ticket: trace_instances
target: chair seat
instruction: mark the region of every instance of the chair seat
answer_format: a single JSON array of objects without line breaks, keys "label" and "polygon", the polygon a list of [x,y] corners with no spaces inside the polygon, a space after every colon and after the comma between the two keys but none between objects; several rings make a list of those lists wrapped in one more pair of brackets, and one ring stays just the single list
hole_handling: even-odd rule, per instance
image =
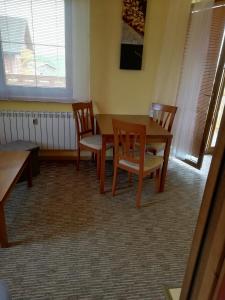
[{"label": "chair seat", "polygon": [[81,144],[90,148],[97,150],[101,150],[102,146],[102,136],[100,135],[91,135],[86,137],[85,137],[80,140],[80,144]]},{"label": "chair seat", "polygon": [[[144,172],[150,171],[156,169],[162,165],[163,161],[163,157],[159,156],[147,155],[149,154],[145,155],[144,170]],[[133,169],[137,171],[139,170],[139,164],[134,163],[126,160],[119,160],[119,164]]]},{"label": "chair seat", "polygon": [[147,152],[149,148],[150,149],[153,150],[157,153],[165,149],[165,143],[150,143],[146,145]]}]

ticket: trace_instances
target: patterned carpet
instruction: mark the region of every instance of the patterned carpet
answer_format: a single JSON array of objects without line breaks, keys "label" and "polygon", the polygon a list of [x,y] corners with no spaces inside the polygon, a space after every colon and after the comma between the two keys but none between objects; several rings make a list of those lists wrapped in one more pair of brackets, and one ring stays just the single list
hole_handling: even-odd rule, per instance
[{"label": "patterned carpet", "polygon": [[[13,299],[72,299],[140,299],[157,300],[164,299],[164,286],[180,286],[181,284],[199,209],[201,197],[205,182],[205,176],[189,167],[176,161],[170,161],[165,193],[156,194],[154,190],[154,179],[145,178],[143,193],[143,200],[144,206],[139,211],[135,207],[136,180],[132,187],[128,186],[126,173],[120,173],[117,196],[113,199],[109,191],[104,195],[99,194],[98,183],[96,176],[96,170],[93,162],[83,161],[81,165],[81,171],[77,172],[72,163],[46,163],[41,165],[41,174],[34,179],[34,186],[28,190],[25,183],[18,184],[6,205],[6,212],[9,236],[9,240],[16,243],[13,247],[6,249],[0,249],[0,279],[4,279],[8,283]],[[107,190],[111,188],[112,172],[111,162],[107,162]]]}]

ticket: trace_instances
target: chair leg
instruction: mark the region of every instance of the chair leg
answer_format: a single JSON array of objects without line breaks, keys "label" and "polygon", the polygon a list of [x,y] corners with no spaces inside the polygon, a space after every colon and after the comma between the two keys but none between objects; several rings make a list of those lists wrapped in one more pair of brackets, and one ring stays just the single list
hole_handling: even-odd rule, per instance
[{"label": "chair leg", "polygon": [[99,152],[98,151],[96,155],[97,165],[97,174],[98,180],[100,177],[100,172],[101,158],[101,153]]},{"label": "chair leg", "polygon": [[112,149],[113,155],[113,162],[115,158],[115,150],[114,145]]},{"label": "chair leg", "polygon": [[150,175],[150,179],[153,179],[154,177],[154,172],[151,172]]},{"label": "chair leg", "polygon": [[136,196],[136,207],[139,208],[141,207],[141,198],[143,183],[143,176],[139,176],[138,186],[138,190]]},{"label": "chair leg", "polygon": [[128,180],[129,184],[132,184],[132,173],[128,171]]},{"label": "chair leg", "polygon": [[159,192],[160,188],[160,168],[156,170],[155,184],[156,188],[156,192]]},{"label": "chair leg", "polygon": [[92,161],[95,161],[95,154],[96,153],[92,152]]},{"label": "chair leg", "polygon": [[80,159],[80,146],[77,151],[77,163],[76,166],[77,164],[76,168],[77,166],[77,171],[79,171]]},{"label": "chair leg", "polygon": [[114,166],[113,180],[112,189],[112,195],[115,196],[116,188],[117,180],[118,172],[118,168],[115,164]]}]

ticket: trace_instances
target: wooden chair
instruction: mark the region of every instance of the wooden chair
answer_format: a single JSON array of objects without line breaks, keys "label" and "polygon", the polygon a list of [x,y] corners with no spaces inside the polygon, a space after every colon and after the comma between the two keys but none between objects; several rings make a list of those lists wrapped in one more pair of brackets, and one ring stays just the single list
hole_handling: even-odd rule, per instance
[{"label": "wooden chair", "polygon": [[96,135],[94,132],[94,119],[92,102],[78,102],[80,103],[76,103],[72,104],[76,124],[77,132],[77,143],[78,147],[77,154],[77,170],[79,170],[80,158],[80,154],[81,150],[85,150],[90,151],[94,154],[96,154],[97,166],[97,172],[98,178],[100,175],[100,160],[102,144],[102,140],[101,135]]},{"label": "wooden chair", "polygon": [[[155,156],[147,154],[145,150],[146,142],[146,129],[145,125],[135,124],[129,123],[122,121],[113,119],[114,143],[115,152],[114,159],[114,172],[113,179],[112,192],[113,196],[115,195],[117,178],[118,172],[118,168],[128,171],[129,175],[133,173],[138,175],[138,189],[136,197],[136,207],[139,208],[141,207],[141,197],[143,181],[143,178],[148,175],[155,171],[156,173],[157,192],[159,188],[160,176],[160,170],[163,163],[163,157]],[[136,141],[139,144],[136,148]]]},{"label": "wooden chair", "polygon": [[[157,103],[152,103],[152,118],[161,126],[171,132],[173,123],[177,109],[177,107],[175,106],[166,105]],[[161,143],[149,143],[149,141],[147,141],[147,151],[152,153],[155,155],[159,152],[165,148],[165,144]]]}]

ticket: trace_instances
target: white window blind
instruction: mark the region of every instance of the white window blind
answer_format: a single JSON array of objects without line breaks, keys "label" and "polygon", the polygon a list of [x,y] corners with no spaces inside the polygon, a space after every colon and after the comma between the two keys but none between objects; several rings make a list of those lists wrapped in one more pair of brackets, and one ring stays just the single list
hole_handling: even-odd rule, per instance
[{"label": "white window blind", "polygon": [[89,0],[0,0],[0,99],[7,100],[13,99],[25,101],[35,101],[72,102],[77,99],[89,99],[89,93],[90,80],[89,69],[90,60],[89,55]]},{"label": "white window blind", "polygon": [[0,0],[0,99],[6,100],[10,99],[48,101],[70,102],[76,99],[85,99],[89,98],[89,65],[90,61],[89,56],[89,0]]},{"label": "white window blind", "polygon": [[1,0],[0,17],[1,39],[6,81],[8,85],[51,87],[65,87],[65,39],[64,16],[64,0],[35,1],[25,0]]}]

